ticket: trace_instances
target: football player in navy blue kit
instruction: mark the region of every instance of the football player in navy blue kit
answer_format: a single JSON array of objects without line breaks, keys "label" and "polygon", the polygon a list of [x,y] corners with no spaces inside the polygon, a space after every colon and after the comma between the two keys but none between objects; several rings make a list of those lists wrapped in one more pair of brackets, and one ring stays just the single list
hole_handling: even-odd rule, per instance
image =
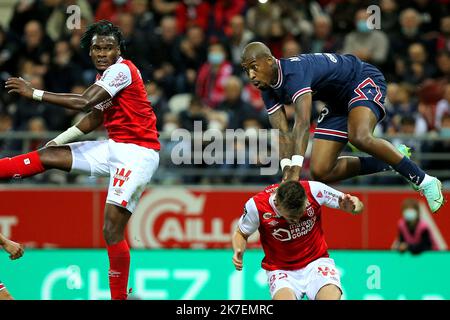
[{"label": "football player in navy blue kit", "polygon": [[[393,169],[403,176],[424,194],[432,212],[437,212],[444,203],[440,180],[428,175],[411,160],[406,146],[399,150],[387,141],[373,136],[374,127],[385,117],[384,101],[386,92],[386,82],[383,75],[376,67],[359,59],[352,55],[342,55],[327,53],[304,54],[286,59],[276,59],[266,45],[260,42],[252,42],[245,47],[242,54],[242,65],[252,83],[261,91],[272,127],[280,130],[280,162],[283,172],[283,180],[299,180],[305,152],[308,144],[312,103],[313,99],[322,101],[327,105],[321,111],[315,131],[311,159],[311,174],[314,179],[324,182],[332,182],[352,177]],[[360,150],[367,153],[373,157],[361,157],[339,156],[348,141]],[[284,104],[293,104],[295,108],[295,124],[290,132],[284,108]]]}]

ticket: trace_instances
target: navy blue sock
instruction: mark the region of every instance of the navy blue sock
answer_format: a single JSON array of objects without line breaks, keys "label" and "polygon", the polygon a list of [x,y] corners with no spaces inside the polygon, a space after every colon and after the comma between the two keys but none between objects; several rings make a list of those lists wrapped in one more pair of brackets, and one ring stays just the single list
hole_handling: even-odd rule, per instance
[{"label": "navy blue sock", "polygon": [[393,169],[399,173],[408,180],[417,185],[419,185],[423,180],[425,176],[425,172],[416,165],[415,163],[405,156],[401,161],[400,163],[394,166],[393,165]]},{"label": "navy blue sock", "polygon": [[361,168],[360,169],[359,175],[366,175],[384,171],[389,170],[392,168],[387,164],[373,157],[359,157],[360,163]]}]

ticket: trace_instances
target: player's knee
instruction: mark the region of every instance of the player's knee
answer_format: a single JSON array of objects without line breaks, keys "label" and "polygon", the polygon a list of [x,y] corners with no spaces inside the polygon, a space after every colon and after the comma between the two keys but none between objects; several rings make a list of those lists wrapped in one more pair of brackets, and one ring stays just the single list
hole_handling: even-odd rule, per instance
[{"label": "player's knee", "polygon": [[122,236],[119,231],[119,228],[115,225],[112,223],[106,220],[103,226],[103,235],[105,240],[107,244],[109,244],[117,242],[120,237]]},{"label": "player's knee", "polygon": [[311,175],[313,180],[317,181],[326,182],[326,178],[329,174],[331,170],[331,168],[327,166],[323,165],[318,165],[320,164],[314,165],[312,163],[310,170]]},{"label": "player's knee", "polygon": [[370,148],[371,143],[372,145],[373,140],[373,136],[367,133],[358,132],[354,133],[349,132],[349,136],[348,138],[350,143],[354,146],[360,150],[364,151]]},{"label": "player's knee", "polygon": [[70,147],[52,146],[41,148],[38,152],[41,163],[47,168],[57,168],[64,167],[62,168],[69,166],[67,165],[64,164],[71,162],[69,156],[71,157]]}]

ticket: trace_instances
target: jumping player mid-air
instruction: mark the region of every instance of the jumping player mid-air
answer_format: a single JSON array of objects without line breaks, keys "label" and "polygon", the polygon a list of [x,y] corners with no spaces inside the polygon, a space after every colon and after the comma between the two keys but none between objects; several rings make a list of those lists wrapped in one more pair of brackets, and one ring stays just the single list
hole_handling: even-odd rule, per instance
[{"label": "jumping player mid-air", "polygon": [[[320,114],[315,132],[311,158],[311,174],[314,179],[324,182],[332,182],[360,175],[370,174],[393,169],[413,184],[423,193],[432,212],[437,212],[444,203],[440,180],[428,175],[409,159],[405,145],[400,151],[387,141],[373,136],[374,127],[385,117],[384,101],[386,90],[385,78],[378,69],[352,55],[341,55],[328,53],[312,54],[304,54],[285,59],[276,59],[266,45],[260,42],[252,42],[245,47],[242,54],[242,65],[251,81],[262,93],[272,127],[280,130],[280,162],[283,172],[283,180],[298,180],[300,176],[304,157],[308,142],[312,104],[312,100],[320,100],[326,103]],[[374,157],[338,157],[347,141]],[[290,133],[283,104],[292,103],[295,107],[295,124]]]},{"label": "jumping player mid-air", "polygon": [[[13,260],[17,259],[23,256],[24,250],[22,245],[7,238],[2,234],[0,232],[0,247],[2,247],[6,252],[10,254],[10,259]],[[0,280],[0,300],[13,300],[13,298],[6,288],[4,284]]]},{"label": "jumping player mid-air", "polygon": [[[21,78],[11,78],[5,83],[9,93],[17,93],[27,98],[54,104],[65,108],[88,112],[78,123],[48,143],[46,147],[30,153],[0,160],[0,179],[9,179],[14,177],[25,178],[54,168],[70,172],[76,172],[96,176],[106,176],[110,177],[104,217],[103,234],[106,242],[110,265],[109,274],[109,282],[112,299],[126,299],[130,260],[130,251],[124,236],[125,227],[142,193],[158,166],[160,145],[156,125],[156,117],[148,100],[144,84],[139,71],[132,62],[121,57],[123,50],[121,31],[111,23],[103,20],[91,25],[84,34],[81,41],[82,47],[88,49],[93,63],[98,72],[96,82],[82,94],[53,93],[32,88],[28,82]],[[102,141],[90,141],[69,143],[94,130],[102,124],[106,128],[109,139]]]},{"label": "jumping player mid-air", "polygon": [[312,181],[286,181],[278,185],[273,185],[252,197],[245,205],[244,210],[232,239],[232,244],[234,253],[232,261],[237,270],[243,270],[243,259],[248,237],[258,229],[260,234],[260,239],[265,255],[262,261],[262,268],[266,271],[271,295],[274,300],[293,300],[300,299],[305,295],[311,300],[337,300],[341,298],[342,292],[339,272],[329,255],[321,224],[321,209],[323,205],[332,208],[340,209],[353,214],[359,214],[364,207],[361,201],[356,197],[349,194],[344,194],[320,182]]}]

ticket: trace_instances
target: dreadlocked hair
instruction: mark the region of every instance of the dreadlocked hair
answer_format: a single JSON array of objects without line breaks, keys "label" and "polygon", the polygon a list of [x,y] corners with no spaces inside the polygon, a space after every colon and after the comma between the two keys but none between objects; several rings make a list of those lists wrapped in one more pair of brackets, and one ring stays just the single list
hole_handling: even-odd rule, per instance
[{"label": "dreadlocked hair", "polygon": [[118,43],[122,52],[125,52],[125,47],[122,33],[119,28],[109,21],[107,20],[101,20],[89,26],[81,38],[80,43],[81,48],[86,49],[84,50],[89,50],[92,42],[92,38],[96,35],[101,36],[110,36],[110,35],[114,36]]}]

